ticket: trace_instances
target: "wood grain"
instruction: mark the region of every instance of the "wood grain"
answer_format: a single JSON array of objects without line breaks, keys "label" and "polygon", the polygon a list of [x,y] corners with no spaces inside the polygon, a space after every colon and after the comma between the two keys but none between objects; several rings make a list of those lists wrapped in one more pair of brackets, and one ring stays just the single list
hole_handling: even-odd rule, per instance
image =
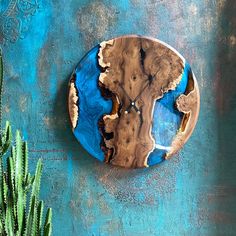
[{"label": "wood grain", "polygon": [[102,132],[106,157],[106,161],[119,166],[136,168],[137,167],[146,167],[148,155],[154,150],[155,143],[151,133],[154,104],[156,100],[162,98],[165,93],[176,88],[177,84],[180,82],[184,67],[184,61],[173,51],[160,43],[147,38],[143,38],[137,36],[123,37],[101,43],[99,55],[99,65],[104,69],[99,78],[101,89],[107,89],[116,96],[116,100],[119,105],[119,107],[115,114],[107,114],[103,116],[104,133]]}]

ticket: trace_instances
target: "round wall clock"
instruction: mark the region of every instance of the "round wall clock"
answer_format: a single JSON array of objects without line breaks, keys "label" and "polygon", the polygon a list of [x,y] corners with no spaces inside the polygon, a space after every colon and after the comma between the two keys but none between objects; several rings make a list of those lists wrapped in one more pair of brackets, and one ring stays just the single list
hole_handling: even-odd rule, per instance
[{"label": "round wall clock", "polygon": [[128,35],[109,40],[101,43],[89,51],[79,63],[72,75],[69,85],[69,97],[68,102],[70,118],[74,134],[83,147],[93,156],[101,161],[126,168],[138,168],[151,166],[159,163],[169,158],[179,151],[190,136],[195,126],[199,112],[200,98],[197,82],[189,65],[183,57],[174,49],[165,43],[155,39],[134,35]]}]

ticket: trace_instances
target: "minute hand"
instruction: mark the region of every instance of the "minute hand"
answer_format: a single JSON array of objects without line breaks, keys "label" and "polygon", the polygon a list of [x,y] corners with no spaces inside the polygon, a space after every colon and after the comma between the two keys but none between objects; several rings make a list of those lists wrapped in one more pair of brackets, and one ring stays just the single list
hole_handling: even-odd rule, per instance
[{"label": "minute hand", "polygon": [[142,90],[136,97],[134,100],[135,103],[139,97],[140,97],[147,87],[148,87],[149,83],[147,83]]},{"label": "minute hand", "polygon": [[120,87],[123,91],[130,101],[131,103],[133,101],[127,93],[125,89],[123,88],[124,87],[119,84]]}]

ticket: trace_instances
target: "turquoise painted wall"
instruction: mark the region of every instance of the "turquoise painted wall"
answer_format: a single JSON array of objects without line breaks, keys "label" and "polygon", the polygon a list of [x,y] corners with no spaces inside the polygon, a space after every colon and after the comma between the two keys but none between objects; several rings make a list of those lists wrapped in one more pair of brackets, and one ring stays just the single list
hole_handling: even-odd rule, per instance
[{"label": "turquoise painted wall", "polygon": [[[4,119],[10,119],[14,129],[20,128],[30,147],[30,169],[34,170],[37,158],[43,158],[44,168],[41,198],[45,200],[46,205],[53,207],[53,226],[54,235],[134,236],[179,235],[235,235],[236,229],[236,161],[235,157],[236,129],[236,83],[235,79],[236,69],[236,5],[234,0],[180,0],[176,1],[158,0],[93,0],[59,0],[48,1],[38,0],[2,0],[0,4],[0,42],[4,54],[5,82],[3,111]],[[104,165],[88,155],[76,141],[70,129],[67,107],[67,85],[70,74],[85,52],[101,41],[117,36],[132,33],[156,37],[168,43],[180,51],[191,64],[199,83],[201,94],[201,110],[198,124],[190,140],[180,153],[170,160],[156,167],[143,170],[135,170],[129,171]]]}]

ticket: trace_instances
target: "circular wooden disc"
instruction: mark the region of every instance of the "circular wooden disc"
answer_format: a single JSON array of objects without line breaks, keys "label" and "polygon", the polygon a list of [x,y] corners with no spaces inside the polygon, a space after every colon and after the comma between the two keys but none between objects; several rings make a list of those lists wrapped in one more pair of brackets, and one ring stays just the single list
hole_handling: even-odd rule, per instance
[{"label": "circular wooden disc", "polygon": [[188,63],[177,51],[168,45],[158,40],[134,35],[128,35],[103,42],[91,49],[79,63],[72,75],[69,85],[69,96],[68,103],[71,122],[75,136],[86,150],[97,159],[115,165],[128,168],[136,168],[147,167],[159,163],[175,154],[181,148],[191,135],[197,121],[200,103],[199,89],[194,75]]}]

